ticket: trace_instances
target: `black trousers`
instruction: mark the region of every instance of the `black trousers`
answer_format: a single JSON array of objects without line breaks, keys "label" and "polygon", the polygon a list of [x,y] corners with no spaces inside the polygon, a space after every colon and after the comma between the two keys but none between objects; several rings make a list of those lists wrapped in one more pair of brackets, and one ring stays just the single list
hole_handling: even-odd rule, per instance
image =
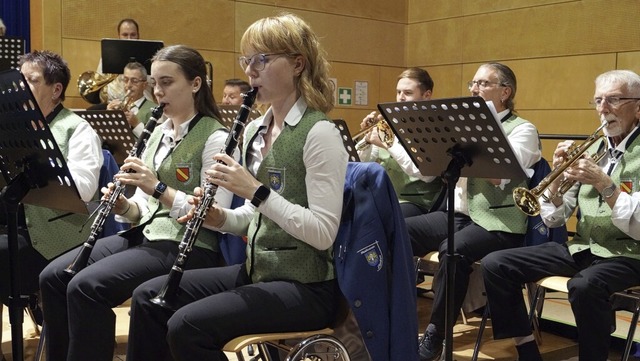
[{"label": "black trousers", "polygon": [[[45,336],[47,341],[46,359],[50,361],[111,361],[113,357],[115,334],[115,315],[112,309],[127,300],[138,285],[154,277],[168,273],[178,253],[178,242],[172,240],[151,242],[143,237],[141,230],[134,230],[122,236],[116,235],[97,240],[88,265],[72,278],[63,270],[73,261],[79,249],[71,250],[53,261],[44,269],[40,276],[40,284],[45,324]],[[188,268],[198,268],[219,266],[221,258],[217,252],[195,247],[188,260]]]},{"label": "black trousers", "polygon": [[[473,222],[468,216],[456,214],[455,223],[454,247],[453,252],[460,256],[456,262],[453,307],[455,320],[459,316],[460,308],[466,294],[473,263],[482,259],[488,254],[497,250],[512,248],[522,246],[525,235],[502,232],[491,232],[486,230]],[[407,226],[414,251],[414,255],[423,256],[424,250],[439,250],[439,268],[434,279],[434,298],[430,322],[435,325],[439,333],[443,334],[445,330],[446,286],[447,252],[448,220],[446,212],[439,211],[406,219]],[[417,249],[421,250],[416,254]]]},{"label": "black trousers", "polygon": [[587,250],[571,255],[566,246],[553,242],[541,245],[494,252],[483,259],[482,266],[488,300],[491,312],[493,334],[496,339],[529,335],[532,333],[522,293],[522,284],[530,282],[535,282],[544,277],[554,275],[572,277],[568,283],[569,299],[577,324],[580,359],[599,360],[607,360],[612,322],[610,296],[615,292],[640,284],[640,260],[624,257],[602,258],[594,256]]},{"label": "black trousers", "polygon": [[238,336],[254,333],[312,330],[327,327],[333,321],[336,310],[338,289],[336,280],[309,284],[287,281],[275,281],[252,283],[243,264],[224,267],[184,271],[180,286],[181,290],[177,298],[178,310],[174,313],[150,302],[167,277],[163,276],[144,283],[135,290],[132,301],[127,361],[168,360],[228,360],[221,349],[226,342]]},{"label": "black trousers", "polygon": [[[20,228],[18,236],[18,258],[17,263],[19,275],[19,289],[21,295],[29,295],[38,292],[38,277],[40,273],[49,262],[49,261],[33,248],[29,239],[28,231]],[[9,259],[8,238],[5,233],[0,236],[0,299],[3,304],[8,304],[10,293],[10,272]]]}]

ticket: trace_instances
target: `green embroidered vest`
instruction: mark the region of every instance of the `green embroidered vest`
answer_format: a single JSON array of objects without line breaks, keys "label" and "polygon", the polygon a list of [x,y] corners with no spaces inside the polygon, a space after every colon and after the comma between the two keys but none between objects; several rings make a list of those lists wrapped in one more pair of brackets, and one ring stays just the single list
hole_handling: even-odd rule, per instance
[{"label": "green embroidered vest", "polygon": [[[47,259],[52,259],[87,240],[91,227],[91,222],[88,222],[88,215],[80,214],[71,214],[67,211],[62,211],[26,204],[24,205],[27,228],[33,247]],[[68,142],[79,124],[86,121],[64,107],[49,125],[51,131],[64,159],[68,160],[69,146]],[[97,190],[94,198],[97,199]]]},{"label": "green embroidered vest", "polygon": [[385,169],[392,183],[393,187],[400,202],[408,202],[416,204],[426,209],[430,209],[433,203],[439,195],[442,188],[442,182],[440,178],[436,178],[431,182],[424,182],[418,178],[407,175],[400,166],[395,159],[393,159],[387,150],[380,148],[378,155],[378,163],[382,165]]},{"label": "green embroidered vest", "polygon": [[[256,211],[248,230],[247,269],[253,282],[277,280],[291,280],[307,283],[325,281],[335,278],[332,249],[321,251],[290,235],[273,221]],[[299,123],[295,126],[286,125],[265,157],[258,170],[257,179],[292,203],[308,208],[308,202],[305,182],[306,170],[303,160],[303,148],[310,129],[319,121],[326,121],[327,116],[320,112],[307,109]],[[257,122],[251,122],[248,127],[245,139],[253,140],[258,130]],[[251,142],[245,142],[243,154],[247,155],[247,148]],[[245,158],[243,164],[248,164]]]},{"label": "green embroidered vest", "polygon": [[[210,117],[203,117],[188,132],[182,140],[162,162],[156,171],[158,179],[165,183],[170,187],[184,192],[188,194],[193,194],[193,189],[200,185],[200,174],[202,166],[202,155],[207,139],[213,132],[224,128],[218,121]],[[169,215],[171,209],[152,197],[148,197],[149,212],[140,221],[138,226],[144,226],[143,235],[151,241],[162,240],[170,240],[181,241],[186,228],[184,224],[179,223]],[[153,159],[160,144],[163,136],[162,127],[157,127],[148,140],[147,150],[142,154],[142,160],[153,170]],[[195,245],[207,249],[219,251],[218,233],[201,227]]]},{"label": "green embroidered vest", "polygon": [[147,99],[146,99],[138,110],[138,112],[136,116],[140,122],[146,125],[148,121],[151,116],[151,109],[157,106],[155,103]]},{"label": "green embroidered vest", "polygon": [[[581,184],[578,195],[578,205],[580,209],[581,215],[576,227],[576,233],[572,240],[567,242],[571,254],[590,248],[592,254],[607,258],[617,256],[624,256],[640,260],[640,240],[633,239],[613,225],[611,219],[611,209],[605,201],[601,201],[598,191],[591,185]],[[639,191],[640,171],[640,137],[636,137],[623,154],[614,170],[610,176],[614,183],[618,185],[624,191],[630,193]],[[595,143],[589,150],[589,154],[594,154],[604,140]]]},{"label": "green embroidered vest", "polygon": [[[506,184],[504,190],[491,184],[488,179],[478,178],[468,178],[467,184],[468,192],[469,215],[474,222],[489,231],[499,231],[518,234],[526,234],[526,229],[527,215],[517,209],[514,204],[512,193],[513,189],[520,186],[525,187],[528,185],[525,179],[518,183],[512,182]],[[513,115],[502,124],[505,134],[509,135],[516,126],[529,122],[515,115]]]}]

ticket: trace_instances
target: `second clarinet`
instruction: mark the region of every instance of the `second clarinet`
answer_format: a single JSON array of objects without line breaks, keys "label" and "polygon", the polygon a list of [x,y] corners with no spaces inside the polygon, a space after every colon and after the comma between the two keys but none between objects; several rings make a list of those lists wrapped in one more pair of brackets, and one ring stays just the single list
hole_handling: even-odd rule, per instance
[{"label": "second clarinet", "polygon": [[[201,226],[206,216],[207,211],[213,203],[218,186],[208,182],[204,186],[203,195],[196,209],[192,218],[187,222],[185,232],[179,246],[179,253],[169,273],[167,280],[156,297],[152,298],[151,302],[169,309],[176,310],[172,298],[177,294],[181,278],[190,253],[195,242]],[[223,152],[228,155],[231,155],[237,146],[246,122],[251,111],[257,92],[257,88],[254,88],[243,95],[244,99],[228,135]]]},{"label": "second clarinet", "polygon": [[[113,189],[108,199],[102,201],[99,207],[100,211],[94,220],[88,238],[84,243],[73,261],[64,271],[68,274],[72,276],[87,266],[91,252],[98,238],[102,232],[105,223],[115,205],[118,198],[125,190],[125,185],[118,181],[114,181]],[[158,122],[158,119],[162,116],[164,104],[160,105],[152,109],[151,116],[147,123],[143,132],[138,139],[135,145],[128,155],[139,158],[146,147],[146,143]]]}]

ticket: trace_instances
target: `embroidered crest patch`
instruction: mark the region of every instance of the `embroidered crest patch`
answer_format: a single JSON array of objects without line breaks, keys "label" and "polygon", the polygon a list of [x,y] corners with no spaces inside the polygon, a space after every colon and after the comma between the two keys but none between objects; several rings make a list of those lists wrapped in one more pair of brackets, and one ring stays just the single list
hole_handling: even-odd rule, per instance
[{"label": "embroidered crest patch", "polygon": [[620,188],[621,192],[625,192],[626,193],[631,194],[633,190],[633,180],[621,180],[620,184]]},{"label": "embroidered crest patch", "polygon": [[280,194],[284,191],[285,185],[285,174],[284,169],[269,168],[267,171],[268,173],[269,184],[271,189],[276,192]]},{"label": "embroidered crest patch", "polygon": [[364,247],[357,252],[362,255],[363,255],[369,265],[376,268],[376,271],[380,271],[382,269],[384,261],[384,257],[380,248],[378,241],[376,241],[369,245]]},{"label": "embroidered crest patch", "polygon": [[191,164],[177,164],[176,167],[176,179],[181,182],[184,183],[189,183],[189,182],[191,178]]}]

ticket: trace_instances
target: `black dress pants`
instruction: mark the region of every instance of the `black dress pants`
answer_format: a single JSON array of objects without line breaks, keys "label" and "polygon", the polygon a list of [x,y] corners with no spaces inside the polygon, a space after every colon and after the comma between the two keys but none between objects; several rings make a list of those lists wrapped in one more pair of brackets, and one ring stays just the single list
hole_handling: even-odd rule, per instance
[{"label": "black dress pants", "polygon": [[531,335],[532,333],[521,288],[524,283],[535,282],[547,276],[561,276],[572,277],[568,283],[569,299],[577,324],[580,359],[599,360],[607,360],[612,325],[610,296],[614,293],[640,284],[640,260],[623,257],[604,258],[593,256],[588,249],[571,255],[566,246],[553,242],[541,245],[494,252],[483,259],[482,267],[488,301],[491,311],[493,334],[496,339]]},{"label": "black dress pants", "polygon": [[179,308],[175,313],[150,302],[167,277],[162,276],[144,283],[135,290],[132,302],[127,361],[198,360],[214,361],[227,359],[221,349],[230,340],[243,334],[294,331],[305,331],[327,327],[333,322],[336,311],[339,291],[336,280],[307,284],[290,281],[273,281],[252,283],[243,264],[224,267],[193,270],[184,273],[180,285],[180,292],[176,299]]},{"label": "black dress pants", "polygon": [[[454,321],[459,316],[460,308],[466,294],[473,263],[481,260],[488,254],[497,250],[512,248],[522,246],[524,239],[524,234],[517,234],[502,232],[488,231],[476,224],[467,216],[456,213],[455,220],[454,248],[451,252],[460,255],[456,262],[453,296]],[[445,328],[446,288],[446,272],[448,260],[446,256],[448,243],[448,220],[446,212],[439,211],[406,219],[407,226],[414,251],[414,255],[423,256],[421,253],[434,247],[439,250],[439,268],[434,279],[434,299],[430,322],[435,325],[438,332],[442,334]]]},{"label": "black dress pants", "polygon": [[[47,361],[111,361],[113,357],[115,334],[115,315],[112,309],[130,298],[134,289],[143,282],[157,276],[169,273],[178,252],[178,242],[172,240],[151,242],[142,236],[141,230],[135,230],[124,234],[99,239],[92,251],[88,266],[77,273],[73,278],[63,271],[73,261],[79,249],[71,250],[53,261],[44,269],[40,276],[40,284],[45,324],[45,336],[47,341],[46,356]],[[188,268],[214,267],[220,265],[219,253],[194,246],[188,262]]]}]

